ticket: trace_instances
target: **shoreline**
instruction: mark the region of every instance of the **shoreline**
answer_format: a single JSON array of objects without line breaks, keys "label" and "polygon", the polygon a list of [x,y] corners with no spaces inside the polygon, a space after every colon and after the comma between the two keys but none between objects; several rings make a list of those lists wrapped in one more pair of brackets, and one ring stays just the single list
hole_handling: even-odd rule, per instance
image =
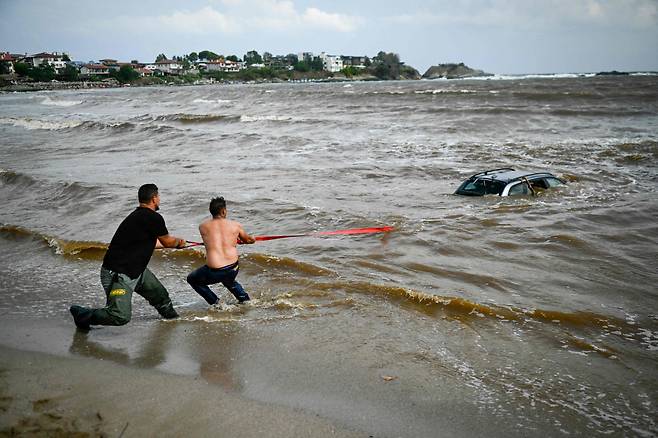
[{"label": "shoreline", "polygon": [[[488,435],[494,437],[523,436],[479,407],[473,389],[465,388],[449,373],[433,374],[431,388],[427,387],[427,374],[418,369],[421,364],[397,364],[371,353],[379,347],[362,338],[356,351],[341,340],[319,342],[327,332],[327,324],[345,324],[332,317],[312,320],[292,319],[283,324],[258,323],[254,325],[215,323],[226,317],[202,306],[186,307],[179,320],[165,321],[156,318],[137,318],[127,326],[94,328],[88,333],[77,331],[67,313],[58,317],[37,320],[3,316],[0,320],[0,436],[36,430],[47,436],[59,431],[63,437],[79,431],[95,436],[118,436],[128,423],[124,436],[271,436],[275,437],[432,436],[438,428],[449,436],[460,437]],[[455,384],[464,390],[455,392]]]},{"label": "shoreline", "polygon": [[321,83],[351,83],[355,82],[424,81],[434,82],[474,80],[478,81],[487,80],[555,79],[576,78],[588,79],[595,78],[621,78],[643,76],[658,76],[658,72],[643,72],[637,71],[624,74],[578,73],[510,74],[500,74],[481,76],[476,75],[450,78],[415,78],[381,79],[371,76],[363,76],[324,78],[306,78],[290,80],[285,80],[277,78],[271,79],[262,79],[250,81],[236,80],[217,80],[213,81],[205,80],[194,82],[127,83],[123,84],[117,82],[85,81],[63,82],[24,82],[8,85],[0,86],[0,93],[24,93],[44,91],[79,90],[132,88],[205,86],[212,85],[220,86],[235,85],[270,84],[298,84]]},{"label": "shoreline", "polygon": [[[63,82],[22,82],[15,84],[0,86],[0,93],[30,92],[47,91],[72,90],[99,89],[134,88],[180,86],[203,86],[212,85],[221,86],[238,84],[242,85],[247,84],[297,84],[320,83],[340,83],[363,82],[383,82],[388,80],[381,79],[371,76],[357,76],[359,77],[324,78],[320,79],[316,78],[285,80],[276,78],[267,80],[265,79],[250,81],[232,80],[216,81],[202,80],[194,82],[169,82],[147,83],[132,83],[122,84],[117,82],[85,81]],[[400,81],[415,79],[399,78]]]}]

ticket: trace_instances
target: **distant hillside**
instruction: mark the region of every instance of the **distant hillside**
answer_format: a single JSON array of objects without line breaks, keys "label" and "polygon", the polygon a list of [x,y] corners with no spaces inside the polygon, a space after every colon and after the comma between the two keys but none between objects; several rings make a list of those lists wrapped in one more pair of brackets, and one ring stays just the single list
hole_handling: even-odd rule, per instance
[{"label": "distant hillside", "polygon": [[452,79],[476,77],[494,76],[491,74],[483,71],[470,68],[463,63],[456,64],[452,63],[442,64],[430,67],[421,78],[428,79],[440,79],[438,78]]}]

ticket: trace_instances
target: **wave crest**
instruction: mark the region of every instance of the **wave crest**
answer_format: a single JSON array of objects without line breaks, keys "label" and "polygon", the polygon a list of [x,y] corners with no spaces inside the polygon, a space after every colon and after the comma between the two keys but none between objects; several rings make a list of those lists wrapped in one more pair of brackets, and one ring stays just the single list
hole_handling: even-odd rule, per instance
[{"label": "wave crest", "polygon": [[49,97],[46,97],[41,103],[42,105],[53,106],[65,107],[69,107],[77,105],[82,104],[82,100],[53,100]]}]

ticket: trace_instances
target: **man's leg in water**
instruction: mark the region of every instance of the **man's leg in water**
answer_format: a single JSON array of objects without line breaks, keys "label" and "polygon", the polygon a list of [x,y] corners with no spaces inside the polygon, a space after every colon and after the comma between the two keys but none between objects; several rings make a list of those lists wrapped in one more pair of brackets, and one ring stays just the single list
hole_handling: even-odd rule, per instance
[{"label": "man's leg in water", "polygon": [[169,319],[178,317],[178,315],[174,308],[167,290],[160,282],[154,274],[147,268],[142,274],[141,279],[134,291],[145,298],[158,312],[164,319]]},{"label": "man's leg in water", "polygon": [[239,267],[237,264],[231,269],[227,269],[226,275],[226,279],[221,282],[235,297],[240,303],[250,300],[250,297],[240,284],[235,280],[239,272]]},{"label": "man's leg in water", "polygon": [[219,303],[219,299],[215,293],[207,285],[218,283],[220,280],[215,279],[213,273],[207,265],[204,265],[188,275],[187,280],[191,287],[211,305]]},{"label": "man's leg in water", "polygon": [[89,325],[123,325],[129,322],[131,317],[131,301],[133,292],[140,278],[133,279],[123,274],[116,273],[105,268],[101,268],[100,278],[106,295],[106,306],[103,308],[92,309],[79,306],[71,306],[70,310],[78,327],[82,329],[89,329]]},{"label": "man's leg in water", "polygon": [[240,303],[247,301],[250,301],[250,297],[240,284],[234,280],[231,282],[223,282],[224,286],[237,298]]}]

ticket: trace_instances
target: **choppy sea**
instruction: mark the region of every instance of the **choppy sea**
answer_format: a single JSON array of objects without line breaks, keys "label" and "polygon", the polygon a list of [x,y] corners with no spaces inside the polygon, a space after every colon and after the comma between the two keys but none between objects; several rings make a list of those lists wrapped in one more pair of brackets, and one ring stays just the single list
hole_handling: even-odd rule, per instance
[{"label": "choppy sea", "polygon": [[[289,234],[390,225],[396,230],[386,234],[285,239],[242,246],[240,281],[255,300],[248,308],[237,308],[231,295],[218,287],[224,306],[210,310],[185,281],[187,273],[204,262],[200,249],[157,252],[150,267],[168,288],[182,319],[167,324],[137,295],[130,326],[91,331],[99,350],[120,351],[124,362],[138,365],[149,342],[170,342],[148,332],[165,328],[177,340],[149,366],[184,374],[202,373],[212,361],[210,341],[199,341],[206,333],[234,334],[235,364],[225,364],[240,392],[249,397],[296,406],[350,424],[368,423],[355,413],[362,409],[390,414],[374,429],[384,435],[432,435],[434,411],[459,402],[492,423],[511,426],[521,436],[542,432],[554,436],[571,435],[656,436],[658,426],[658,75],[615,77],[513,77],[482,80],[229,85],[103,89],[0,94],[0,319],[45,320],[74,332],[68,309],[69,304],[102,305],[103,295],[97,275],[103,253],[118,224],[135,206],[138,186],[151,181],[160,187],[161,211],[172,234],[199,241],[197,225],[208,216],[208,201],[219,194],[227,198],[229,214],[254,235]],[[462,180],[479,171],[499,167],[550,171],[569,182],[565,187],[527,197],[460,197],[452,194]],[[301,377],[275,371],[268,383],[257,379],[258,349],[245,352],[236,346],[242,336],[255,347],[263,333],[280,333],[272,357],[295,357],[295,366],[323,358],[332,367],[362,377],[307,376],[304,384],[327,396],[323,402],[289,394]],[[340,382],[367,381],[368,369],[399,389],[374,401],[356,393],[348,401]],[[75,336],[68,354],[103,355]],[[392,414],[396,400],[416,403],[408,416]]]}]

